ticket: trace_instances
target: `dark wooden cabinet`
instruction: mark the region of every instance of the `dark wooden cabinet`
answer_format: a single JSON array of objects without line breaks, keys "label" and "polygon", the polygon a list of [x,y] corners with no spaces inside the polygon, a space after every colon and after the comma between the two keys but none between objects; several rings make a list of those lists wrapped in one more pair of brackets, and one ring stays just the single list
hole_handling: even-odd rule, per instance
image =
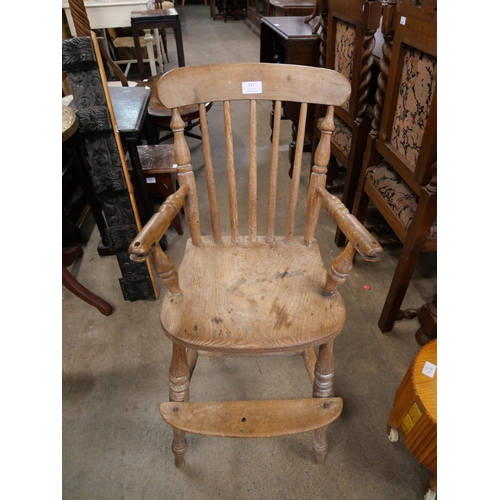
[{"label": "dark wooden cabinet", "polygon": [[266,17],[262,18],[261,29],[260,62],[295,64],[319,67],[319,57],[320,35],[312,33],[312,28],[315,24],[315,19],[309,23],[304,23],[304,16],[287,16],[283,17]]},{"label": "dark wooden cabinet", "polygon": [[245,22],[252,30],[256,34],[260,35],[261,29],[261,24],[262,18],[270,15],[270,5],[269,0],[247,0],[247,18]]},{"label": "dark wooden cabinet", "polygon": [[[320,35],[312,33],[312,29],[316,25],[317,17],[308,23],[304,23],[305,16],[286,16],[284,17],[270,17],[262,18],[261,30],[260,61],[269,63],[295,64],[316,67],[320,67]],[[292,160],[294,153],[295,145],[296,125],[298,121],[300,106],[296,103],[285,102],[283,106],[282,117],[292,120],[292,140],[290,146],[290,159]],[[314,114],[314,106],[308,112],[306,129],[311,130],[313,126]],[[305,145],[304,151],[310,150],[310,142]],[[273,112],[270,120],[272,129],[273,119]]]}]

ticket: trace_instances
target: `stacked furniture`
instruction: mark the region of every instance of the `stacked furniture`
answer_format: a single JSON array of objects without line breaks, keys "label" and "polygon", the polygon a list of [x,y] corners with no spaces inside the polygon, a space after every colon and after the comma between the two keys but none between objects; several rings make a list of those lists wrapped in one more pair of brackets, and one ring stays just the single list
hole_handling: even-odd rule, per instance
[{"label": "stacked furniture", "polygon": [[384,12],[384,24],[389,32],[393,32],[393,41],[387,39],[384,45],[372,129],[368,137],[353,213],[363,222],[369,201],[373,203],[403,244],[402,249],[378,324],[379,328],[385,332],[391,330],[395,321],[405,317],[401,306],[421,252],[435,252],[437,247],[437,0],[401,0],[395,5],[390,5]]}]

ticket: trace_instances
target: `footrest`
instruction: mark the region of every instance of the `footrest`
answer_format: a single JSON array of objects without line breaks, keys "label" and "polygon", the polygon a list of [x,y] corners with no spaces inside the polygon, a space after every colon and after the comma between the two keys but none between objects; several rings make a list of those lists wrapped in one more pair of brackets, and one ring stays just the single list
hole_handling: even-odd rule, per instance
[{"label": "footrest", "polygon": [[191,433],[211,436],[256,438],[277,436],[311,431],[329,424],[339,416],[342,410],[343,403],[341,397],[333,398],[313,398],[307,399],[218,402],[164,402],[160,404],[160,413],[166,422],[176,428]]}]

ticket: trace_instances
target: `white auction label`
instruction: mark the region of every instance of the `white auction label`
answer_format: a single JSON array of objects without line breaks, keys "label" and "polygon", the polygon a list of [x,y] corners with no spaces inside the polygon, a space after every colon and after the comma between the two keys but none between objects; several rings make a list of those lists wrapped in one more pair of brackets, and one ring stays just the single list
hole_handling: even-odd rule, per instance
[{"label": "white auction label", "polygon": [[406,18],[405,16],[401,16],[400,20],[400,24],[403,25],[407,24],[406,23]]},{"label": "white auction label", "polygon": [[426,375],[431,378],[433,378],[437,368],[437,366],[430,362],[426,361],[423,368],[422,373]]},{"label": "white auction label", "polygon": [[255,81],[251,82],[242,82],[242,93],[245,94],[261,94],[262,92],[262,82],[260,81]]},{"label": "white auction label", "polygon": [[156,179],[153,177],[147,177],[146,179],[146,183],[156,183]]}]

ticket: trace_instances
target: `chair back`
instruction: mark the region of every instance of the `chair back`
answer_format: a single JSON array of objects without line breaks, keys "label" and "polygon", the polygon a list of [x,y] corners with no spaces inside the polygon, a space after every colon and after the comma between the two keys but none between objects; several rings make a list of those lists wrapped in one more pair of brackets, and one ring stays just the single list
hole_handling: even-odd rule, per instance
[{"label": "chair back", "polygon": [[[244,218],[248,220],[248,240],[254,243],[258,233],[257,214],[265,221],[266,242],[274,241],[277,207],[288,207],[285,234],[285,241],[292,243],[295,230],[295,214],[298,200],[306,117],[308,104],[322,104],[327,106],[326,116],[321,125],[321,137],[315,156],[315,164],[312,170],[304,229],[305,244],[312,244],[321,202],[316,186],[324,186],[330,151],[330,139],[333,129],[334,106],[340,106],[349,98],[350,86],[346,78],[337,72],[326,69],[284,64],[242,63],[184,67],[175,69],[162,76],[157,87],[159,101],[172,111],[171,127],[174,133],[174,148],[180,186],[188,184],[189,190],[184,205],[193,244],[201,245],[200,215],[190,151],[183,133],[185,125],[180,116],[179,108],[195,104],[199,107],[202,143],[212,234],[215,242],[221,242],[222,234],[221,214],[229,213],[230,239],[235,243],[239,241],[241,232],[239,221]],[[300,115],[297,136],[298,154],[296,154],[290,186],[278,186],[277,181],[280,139],[281,109],[283,101],[300,102]],[[209,129],[214,127],[223,127],[225,134],[225,158],[227,173],[228,210],[220,206],[217,191],[222,191],[222,186],[216,186],[215,171],[221,161],[219,151],[212,152]],[[258,107],[264,105],[270,106],[275,101],[274,128],[269,161],[262,161],[259,152],[257,133]],[[237,179],[245,169],[248,173],[248,207],[239,207]],[[247,138],[233,131],[234,115],[242,113],[248,114]],[[239,156],[240,144],[243,140],[248,144],[249,154],[246,159]],[[288,204],[277,202],[277,194],[288,190]],[[209,126],[205,104],[210,102],[214,103]],[[258,200],[265,200],[267,194],[267,208],[258,209]],[[258,182],[257,175],[269,177],[266,183]],[[214,112],[217,105],[221,108],[219,113]],[[258,191],[257,186],[263,187],[265,192]],[[219,115],[223,123],[216,123]]]},{"label": "chair back", "polygon": [[339,72],[347,78],[353,90],[348,101],[342,105],[340,110],[336,110],[340,117],[352,127],[354,120],[364,118],[367,109],[373,61],[374,61],[373,52],[375,45],[375,33],[379,29],[381,21],[382,0],[329,0],[328,5],[326,67]]},{"label": "chair back", "polygon": [[385,82],[383,72],[378,85],[379,98],[383,103],[380,126],[374,122],[372,126],[377,137],[376,149],[390,164],[410,187],[419,195],[422,187],[430,183],[433,173],[433,167],[437,159],[437,0],[400,0],[391,11],[383,14],[391,17],[387,29],[394,31],[394,38],[390,47],[383,51],[391,57],[387,59],[388,69]]}]

